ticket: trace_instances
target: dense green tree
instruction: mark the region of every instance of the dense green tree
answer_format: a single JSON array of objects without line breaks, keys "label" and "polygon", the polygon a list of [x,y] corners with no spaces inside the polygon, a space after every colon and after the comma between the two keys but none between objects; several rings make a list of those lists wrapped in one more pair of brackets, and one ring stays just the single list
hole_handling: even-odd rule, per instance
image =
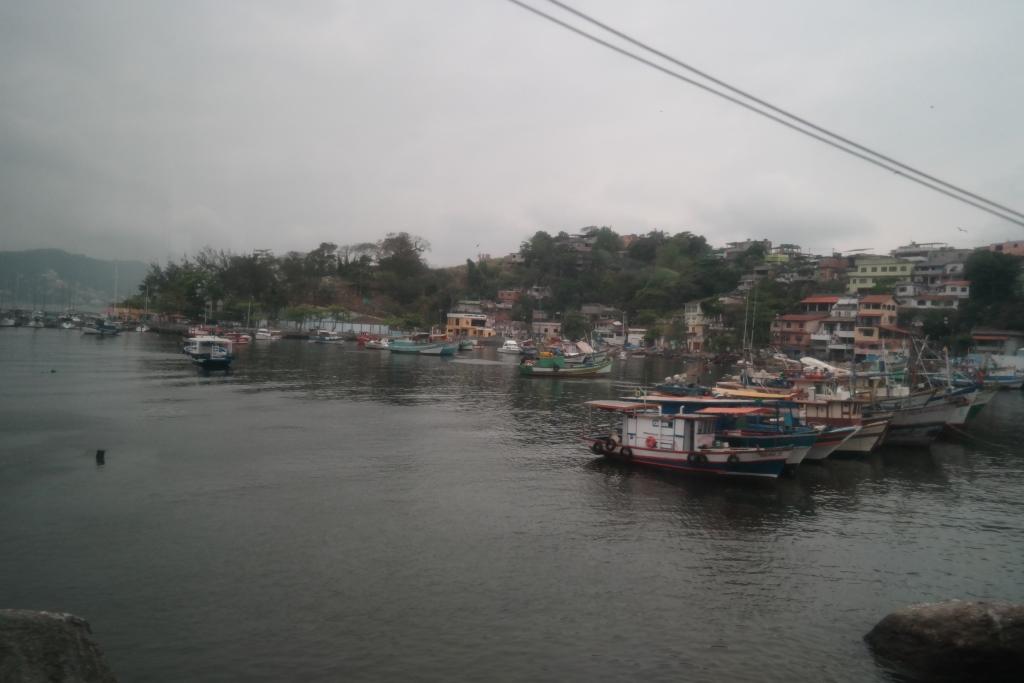
[{"label": "dense green tree", "polygon": [[562,318],[562,337],[569,339],[581,339],[587,336],[588,329],[586,318],[578,311],[571,311],[565,313]]}]

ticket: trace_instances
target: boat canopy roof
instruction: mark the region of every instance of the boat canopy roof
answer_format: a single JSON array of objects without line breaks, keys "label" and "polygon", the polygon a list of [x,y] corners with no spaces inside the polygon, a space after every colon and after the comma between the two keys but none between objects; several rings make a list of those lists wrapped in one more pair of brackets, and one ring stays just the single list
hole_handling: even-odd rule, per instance
[{"label": "boat canopy roof", "polygon": [[727,397],[744,398],[772,400],[784,400],[791,399],[795,392],[777,393],[762,392],[754,390],[734,389],[722,387],[713,389],[715,392]]},{"label": "boat canopy roof", "polygon": [[609,411],[629,413],[643,412],[646,411],[656,412],[656,408],[633,401],[617,400],[591,400],[584,403],[589,407]]},{"label": "boat canopy roof", "polygon": [[713,420],[717,419],[715,415],[695,413],[663,414],[655,407],[632,401],[610,400],[593,400],[585,402],[588,407],[606,411],[630,414],[646,414],[657,417],[663,420]]},{"label": "boat canopy roof", "polygon": [[711,406],[699,409],[698,413],[708,415],[742,415],[765,414],[775,414],[774,410],[765,407],[749,406]]}]

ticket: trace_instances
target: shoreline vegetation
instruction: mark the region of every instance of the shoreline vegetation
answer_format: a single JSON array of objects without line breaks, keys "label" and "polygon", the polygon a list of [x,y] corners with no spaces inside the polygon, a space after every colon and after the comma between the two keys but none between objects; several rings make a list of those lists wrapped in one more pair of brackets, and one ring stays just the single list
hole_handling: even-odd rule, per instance
[{"label": "shoreline vegetation", "polygon": [[[425,239],[406,232],[390,233],[378,241],[344,245],[325,242],[309,252],[290,251],[279,256],[265,249],[242,254],[208,248],[162,265],[153,262],[133,295],[117,300],[117,306],[160,316],[256,325],[254,321],[343,323],[368,320],[402,330],[426,329],[444,323],[446,314],[468,299],[489,305],[506,330],[528,330],[535,320],[558,320],[563,338],[584,338],[597,317],[622,319],[647,331],[646,342],[684,349],[689,332],[685,307],[699,301],[702,316],[718,321],[700,349],[712,353],[737,351],[746,345],[765,347],[771,345],[771,322],[779,315],[794,312],[803,298],[815,295],[840,295],[848,292],[849,276],[859,255],[813,256],[792,245],[784,261],[755,239],[726,254],[712,247],[704,236],[688,232],[670,234],[655,230],[643,235],[621,235],[608,227],[589,226],[574,234],[537,231],[513,254],[494,258],[484,255],[454,267],[432,267],[424,260],[431,247]],[[899,309],[899,327],[915,331],[958,354],[970,347],[972,328],[979,326],[1011,330],[1024,329],[1021,258],[979,247],[965,258],[963,278],[970,282],[970,294],[955,310]],[[866,293],[893,293],[894,282],[879,279]]]}]

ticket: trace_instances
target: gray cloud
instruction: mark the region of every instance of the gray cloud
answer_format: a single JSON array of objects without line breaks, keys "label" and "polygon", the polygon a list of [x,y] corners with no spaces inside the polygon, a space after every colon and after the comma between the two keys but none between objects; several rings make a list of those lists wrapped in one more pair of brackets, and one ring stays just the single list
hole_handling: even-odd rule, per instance
[{"label": "gray cloud", "polygon": [[[456,0],[353,2],[0,3],[0,248],[61,247],[98,256],[165,259],[202,247],[308,249],[325,240],[351,244],[405,229],[431,241],[433,264],[453,264],[482,252],[511,252],[533,232],[608,223],[621,232],[694,230],[717,242],[757,235],[821,250],[875,246],[882,250],[909,240],[948,240],[964,245],[1020,236],[1021,230],[842,155],[599,49],[499,1]],[[1014,36],[1024,16],[1020,2],[990,2],[971,7],[959,2],[624,3],[579,0],[580,7],[699,66],[904,160],[1013,205],[1023,190],[1024,46]]]}]

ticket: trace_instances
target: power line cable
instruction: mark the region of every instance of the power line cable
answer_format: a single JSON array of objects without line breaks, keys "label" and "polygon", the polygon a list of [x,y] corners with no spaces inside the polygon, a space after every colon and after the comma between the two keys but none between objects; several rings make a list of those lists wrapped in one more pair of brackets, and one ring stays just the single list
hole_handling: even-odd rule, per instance
[{"label": "power line cable", "polygon": [[792,113],[715,77],[710,74],[646,44],[558,0],[547,0],[552,4],[632,44],[726,89],[824,134],[894,165],[962,194],[1024,219],[1024,213],[1020,212],[933,176],[923,171],[903,163]]},{"label": "power line cable", "polygon": [[602,39],[518,0],[507,0],[511,3],[604,47],[737,105],[791,129],[923,186],[1010,222],[1024,227],[1024,220],[1008,215],[920,178],[916,177],[888,164],[829,139],[756,107],[748,103],[694,80]]}]

